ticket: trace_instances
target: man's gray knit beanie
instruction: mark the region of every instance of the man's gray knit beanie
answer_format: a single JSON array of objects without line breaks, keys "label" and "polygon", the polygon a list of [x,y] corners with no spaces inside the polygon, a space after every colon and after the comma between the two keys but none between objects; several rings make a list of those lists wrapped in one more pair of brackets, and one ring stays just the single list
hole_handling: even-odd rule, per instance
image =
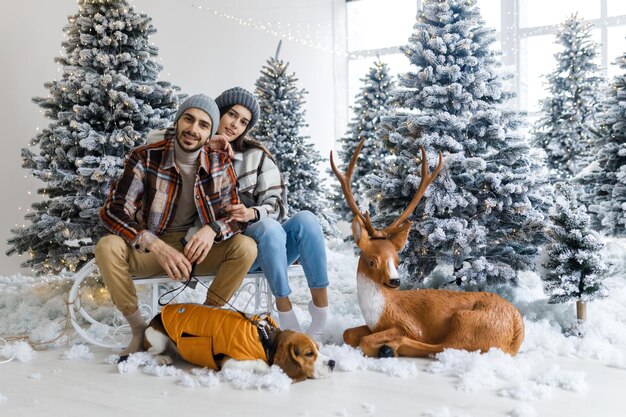
[{"label": "man's gray knit beanie", "polygon": [[245,89],[240,87],[234,87],[224,91],[215,100],[219,108],[222,109],[238,104],[247,108],[251,113],[251,118],[248,129],[252,128],[258,121],[260,113],[260,108],[257,99],[252,93]]},{"label": "man's gray knit beanie", "polygon": [[174,120],[175,125],[186,110],[192,108],[197,108],[204,111],[210,116],[212,123],[212,127],[211,136],[215,135],[216,131],[217,131],[220,119],[220,114],[218,106],[215,101],[215,100],[203,94],[197,94],[187,98],[179,107]]}]

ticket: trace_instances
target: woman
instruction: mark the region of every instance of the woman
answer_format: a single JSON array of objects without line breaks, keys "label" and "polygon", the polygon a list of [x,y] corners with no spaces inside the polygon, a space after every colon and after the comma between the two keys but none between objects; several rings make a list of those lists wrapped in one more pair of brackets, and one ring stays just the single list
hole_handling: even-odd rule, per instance
[{"label": "woman", "polygon": [[249,222],[245,234],[257,241],[258,255],[250,270],[262,270],[268,280],[272,292],[275,297],[281,329],[301,330],[289,298],[291,291],[288,281],[287,270],[289,265],[300,259],[313,299],[307,304],[312,320],[308,333],[319,341],[325,328],[328,308],[327,291],[328,281],[324,237],[317,217],[308,211],[302,211],[285,221],[286,207],[286,189],[273,157],[261,143],[246,137],[246,133],[255,125],[259,118],[260,108],[253,94],[239,86],[225,91],[216,98],[220,113],[220,120],[216,138],[225,137],[232,146],[234,153],[232,160],[238,179],[241,199],[243,203],[229,208],[229,214],[238,221]]}]

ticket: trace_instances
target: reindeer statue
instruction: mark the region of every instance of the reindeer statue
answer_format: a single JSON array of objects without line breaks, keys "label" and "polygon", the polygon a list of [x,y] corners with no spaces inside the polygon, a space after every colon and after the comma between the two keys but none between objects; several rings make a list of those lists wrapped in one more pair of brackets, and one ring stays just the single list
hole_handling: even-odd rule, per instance
[{"label": "reindeer statue", "polygon": [[496,294],[485,292],[463,292],[427,289],[409,290],[398,290],[400,283],[397,270],[399,260],[398,253],[406,243],[412,222],[407,220],[421,199],[430,183],[436,178],[443,165],[443,160],[440,152],[438,164],[433,173],[429,175],[426,152],[422,146],[422,175],[420,185],[409,206],[392,224],[380,231],[372,225],[369,213],[362,214],[355,202],[351,189],[351,177],[364,141],[360,142],[352,157],[345,174],[341,174],[335,165],[331,151],[330,158],[332,169],[339,180],[346,200],[354,215],[352,223],[353,238],[361,251],[357,271],[357,292],[358,300],[366,325],[347,329],[343,335],[344,341],[353,347],[360,347],[365,355],[373,357],[407,356],[412,357],[426,356],[440,352],[447,348],[486,352],[493,347],[512,355],[517,353],[524,336],[523,320],[518,310],[510,303]]}]

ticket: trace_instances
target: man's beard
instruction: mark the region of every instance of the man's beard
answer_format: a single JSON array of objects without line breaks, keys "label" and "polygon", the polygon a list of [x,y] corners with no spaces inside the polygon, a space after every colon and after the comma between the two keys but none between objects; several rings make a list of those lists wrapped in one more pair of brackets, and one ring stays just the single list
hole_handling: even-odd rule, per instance
[{"label": "man's beard", "polygon": [[[205,145],[206,141],[202,141],[200,137],[194,134],[186,132],[181,132],[176,138],[177,141],[180,148],[185,152],[191,153],[195,152],[200,149]],[[193,139],[197,141],[195,146],[191,148],[188,146],[192,146],[185,143],[185,139],[184,135],[188,135],[189,139]]]}]

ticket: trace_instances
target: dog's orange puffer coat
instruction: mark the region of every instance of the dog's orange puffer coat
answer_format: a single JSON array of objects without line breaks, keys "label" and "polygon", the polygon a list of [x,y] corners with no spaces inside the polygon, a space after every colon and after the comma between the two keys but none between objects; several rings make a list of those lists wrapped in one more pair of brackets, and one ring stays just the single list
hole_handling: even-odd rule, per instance
[{"label": "dog's orange puffer coat", "polygon": [[[220,353],[237,360],[247,360],[262,359],[267,363],[268,359],[261,341],[258,328],[254,322],[259,317],[255,316],[250,320],[245,318],[238,312],[194,304],[171,304],[163,307],[161,314],[162,321],[167,334],[175,343],[182,357],[188,362],[211,369],[218,370],[214,357]],[[272,325],[277,327],[275,322],[268,316],[268,320]]]}]

